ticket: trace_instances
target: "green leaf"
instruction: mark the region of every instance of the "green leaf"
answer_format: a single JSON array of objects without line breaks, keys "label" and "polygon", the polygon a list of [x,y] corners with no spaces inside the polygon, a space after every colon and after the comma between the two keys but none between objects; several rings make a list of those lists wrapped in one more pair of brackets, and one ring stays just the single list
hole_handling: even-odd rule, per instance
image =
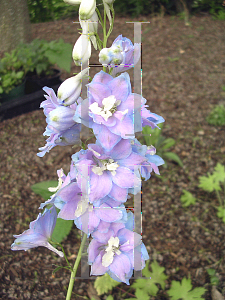
[{"label": "green leaf", "polygon": [[220,219],[221,218],[224,223],[225,223],[225,208],[221,206],[220,206],[216,209],[218,210],[217,215]]},{"label": "green leaf", "polygon": [[49,60],[52,64],[57,64],[59,68],[60,68],[68,72],[70,72],[71,68],[72,57],[71,55],[72,49],[72,45],[68,43],[64,43],[64,42],[61,38],[58,42],[53,41],[54,43],[52,49],[49,46],[49,48],[45,53]]},{"label": "green leaf", "polygon": [[158,292],[158,288],[155,284],[160,284],[163,290],[165,287],[165,281],[167,277],[164,273],[165,268],[164,267],[160,267],[157,261],[152,262],[151,265],[152,272],[148,270],[149,260],[142,272],[143,276],[150,278],[148,279],[141,278],[136,280],[132,285],[133,288],[137,288],[141,289],[146,293],[149,295],[156,296],[157,292]]},{"label": "green leaf", "polygon": [[51,236],[52,241],[56,241],[56,242],[60,243],[67,237],[71,230],[73,225],[73,220],[64,220],[60,218],[57,218],[56,225],[53,232],[52,237]]},{"label": "green leaf", "polygon": [[216,167],[213,169],[215,170],[213,174],[213,177],[216,182],[222,182],[222,184],[225,180],[225,166],[224,166],[219,163],[217,163]]},{"label": "green leaf", "polygon": [[114,280],[106,273],[103,276],[99,277],[95,280],[94,286],[98,294],[98,295],[102,295],[102,294],[106,293],[111,290],[116,286],[120,284],[121,283]]},{"label": "green leaf", "polygon": [[164,150],[168,149],[173,146],[174,146],[176,142],[175,141],[173,138],[167,138],[162,144],[162,148],[160,149]]},{"label": "green leaf", "polygon": [[187,300],[204,300],[204,299],[200,297],[205,293],[206,289],[204,288],[196,288],[191,291],[190,291],[192,288],[191,279],[189,278],[190,279],[183,278],[181,282],[181,283],[178,281],[172,281],[171,287],[169,291],[168,290],[168,294],[171,298],[171,300],[180,300],[178,299]]},{"label": "green leaf", "polygon": [[113,296],[111,295],[110,295],[105,299],[108,300],[114,300]]},{"label": "green leaf", "polygon": [[208,172],[208,177],[204,176],[200,176],[199,178],[199,182],[200,182],[198,186],[200,188],[201,188],[206,191],[211,192],[215,190],[220,191],[221,189],[219,183],[214,180],[214,176],[209,174]]},{"label": "green leaf", "polygon": [[181,197],[180,199],[182,203],[183,208],[184,207],[187,207],[191,205],[194,205],[196,201],[196,199],[191,193],[184,189],[183,192],[184,193]]},{"label": "green leaf", "polygon": [[207,268],[207,272],[210,278],[210,283],[213,285],[217,285],[215,286],[219,285],[219,282],[220,284],[218,277],[214,274],[216,274],[216,270],[214,269],[209,268],[208,270]]},{"label": "green leaf", "polygon": [[183,167],[183,164],[181,160],[178,155],[172,152],[165,152],[167,153],[163,153],[163,157],[164,157],[172,161],[176,162],[179,166]]},{"label": "green leaf", "polygon": [[48,200],[53,193],[49,191],[48,190],[49,187],[57,187],[58,183],[57,181],[44,181],[35,184],[31,186],[32,191],[37,194],[41,196],[46,200]]},{"label": "green leaf", "polygon": [[211,276],[215,275],[216,271],[217,270],[213,269],[210,268],[206,270],[209,276]]},{"label": "green leaf", "polygon": [[58,267],[54,269],[52,273],[54,274],[59,270],[62,268],[65,268],[62,266],[58,266]]},{"label": "green leaf", "polygon": [[147,293],[140,289],[136,289],[135,294],[136,298],[139,300],[149,300],[149,297]]}]

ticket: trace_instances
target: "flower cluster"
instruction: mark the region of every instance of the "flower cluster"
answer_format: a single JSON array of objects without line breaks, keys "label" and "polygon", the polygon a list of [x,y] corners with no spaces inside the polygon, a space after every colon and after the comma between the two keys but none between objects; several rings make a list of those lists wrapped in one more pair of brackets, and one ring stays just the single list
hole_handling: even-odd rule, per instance
[{"label": "flower cluster", "polygon": [[[39,207],[45,211],[38,218],[30,224],[30,229],[17,236],[11,250],[24,250],[43,245],[63,257],[63,254],[52,246],[51,237],[57,217],[67,220],[73,220],[77,228],[92,238],[88,248],[88,261],[91,266],[91,275],[100,275],[107,273],[115,280],[128,284],[134,270],[140,270],[144,268],[145,262],[149,257],[140,235],[134,232],[135,227],[134,215],[126,210],[125,204],[131,193],[135,195],[141,191],[141,181],[150,179],[152,171],[159,175],[158,167],[165,162],[156,154],[156,149],[152,146],[148,147],[140,143],[135,137],[135,133],[142,130],[143,126],[149,126],[153,129],[165,120],[160,116],[149,111],[144,97],[132,92],[129,74],[124,71],[134,66],[140,58],[140,44],[134,44],[128,39],[119,35],[110,48],[101,48],[99,58],[101,63],[108,66],[109,73],[102,71],[98,72],[87,86],[88,94],[86,99],[81,99],[81,81],[88,69],[83,70],[77,75],[68,79],[61,84],[56,95],[52,89],[44,87],[46,100],[40,105],[44,109],[47,125],[44,135],[49,136],[46,145],[40,149],[38,156],[42,157],[54,147],[80,143],[79,137],[81,124],[89,127],[96,137],[96,141],[72,155],[69,174],[65,175],[62,169],[58,171],[59,183],[57,189],[51,189],[55,194]],[[71,4],[80,4],[79,16],[82,29],[82,33],[75,45],[73,51],[73,57],[76,65],[80,65],[89,59],[91,51],[91,40],[95,48],[99,45],[97,31],[98,16],[96,12],[96,0],[64,0]],[[102,0],[109,20],[111,23],[112,0]]]}]

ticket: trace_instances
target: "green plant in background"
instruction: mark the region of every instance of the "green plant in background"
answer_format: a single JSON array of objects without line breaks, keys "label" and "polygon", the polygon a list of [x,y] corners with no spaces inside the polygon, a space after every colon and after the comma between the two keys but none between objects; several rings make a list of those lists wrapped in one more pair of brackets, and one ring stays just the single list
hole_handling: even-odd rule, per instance
[{"label": "green plant in background", "polygon": [[55,41],[47,42],[49,41],[36,39],[29,44],[23,43],[19,44],[13,51],[9,53],[5,53],[4,57],[0,61],[0,95],[4,93],[7,94],[15,87],[23,82],[28,72],[33,72],[39,76],[44,75],[49,75],[53,74],[53,68],[56,63],[59,68],[66,70],[64,71],[70,72],[72,57],[71,58],[72,45],[64,42],[62,39]]},{"label": "green plant in background", "polygon": [[182,205],[183,207],[187,207],[191,205],[194,205],[197,199],[189,192],[188,191],[184,189],[183,192],[183,196],[182,194],[180,201],[181,199]]},{"label": "green plant in background", "polygon": [[178,299],[187,300],[205,300],[201,296],[205,293],[206,289],[201,287],[194,288],[192,291],[192,285],[190,277],[189,279],[183,278],[181,282],[177,281],[172,281],[171,287],[169,291],[168,290],[168,294],[171,298],[171,300],[180,300]]},{"label": "green plant in background", "polygon": [[217,270],[213,269],[209,268],[211,269],[207,269],[207,272],[209,276],[211,285],[213,285],[218,286],[219,284],[219,280],[217,276],[216,275],[216,271]]},{"label": "green plant in background", "polygon": [[[225,224],[225,167],[219,163],[218,163],[214,169],[214,172],[210,175],[208,172],[208,176],[201,176],[199,179],[200,183],[198,187],[202,188],[204,191],[211,192],[215,192],[220,205],[217,207],[218,213],[217,211],[217,216],[222,219]],[[221,195],[221,194],[223,193],[223,199]]]},{"label": "green plant in background", "polygon": [[44,22],[62,19],[66,17],[71,17],[77,14],[78,8],[77,6],[73,6],[67,4],[61,0],[28,0],[28,5],[30,20],[33,23]]},{"label": "green plant in background", "polygon": [[[215,192],[217,196],[217,198],[219,202],[219,206],[216,207],[217,211],[217,216],[222,219],[222,220],[225,224],[225,167],[219,163],[218,162],[215,168],[214,167],[214,172],[211,174],[208,173],[207,176],[200,176],[199,179],[199,183],[198,187],[203,189],[204,191],[209,192]],[[182,201],[184,207],[187,207],[193,204],[195,204],[196,200],[193,195],[189,192],[185,190],[183,190],[183,194],[184,193],[181,197],[181,203]]]},{"label": "green plant in background", "polygon": [[147,146],[151,146],[152,144],[157,150],[158,148],[157,155],[158,155],[162,157],[165,161],[165,163],[163,166],[167,167],[166,160],[175,161],[179,166],[183,167],[183,164],[181,160],[178,155],[173,152],[168,151],[168,149],[175,145],[176,141],[172,138],[167,138],[162,135],[162,132],[163,124],[157,124],[160,129],[156,128],[153,130],[148,126],[144,127],[142,131],[143,135],[144,142]]},{"label": "green plant in background", "polygon": [[[166,281],[168,277],[164,272],[165,268],[160,266],[157,261],[153,261],[150,265],[152,271],[149,271],[149,260],[145,267],[142,271],[142,275],[146,278],[140,278],[135,280],[135,282],[130,286],[135,290],[134,295],[129,293],[132,297],[133,298],[125,298],[128,292],[124,291],[124,293],[120,299],[127,300],[135,299],[138,300],[150,300],[151,296],[156,297],[159,291],[159,285],[164,290],[166,285]],[[190,277],[189,279],[183,278],[181,282],[177,281],[172,281],[171,287],[166,292],[172,300],[180,300],[178,299],[187,300],[205,300],[201,296],[205,293],[206,289],[199,287],[192,289],[193,288]],[[95,280],[94,286],[99,296],[107,293],[120,284],[119,282],[113,280],[109,275],[105,274]],[[111,295],[106,299],[114,299]]]},{"label": "green plant in background", "polygon": [[221,126],[225,125],[225,106],[223,105],[218,105],[214,107],[214,108],[209,115],[206,120],[211,125],[217,126]]}]

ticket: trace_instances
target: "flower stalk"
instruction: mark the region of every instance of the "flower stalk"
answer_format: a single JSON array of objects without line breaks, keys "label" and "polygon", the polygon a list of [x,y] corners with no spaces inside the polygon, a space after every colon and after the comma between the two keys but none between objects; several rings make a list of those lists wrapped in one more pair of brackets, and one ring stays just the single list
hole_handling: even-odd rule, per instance
[{"label": "flower stalk", "polygon": [[75,278],[77,271],[82,255],[83,251],[87,238],[87,234],[85,233],[84,232],[83,237],[78,253],[77,258],[76,258],[74,266],[72,271],[71,274],[69,285],[67,292],[66,300],[70,300],[71,298],[73,288],[74,284]]}]

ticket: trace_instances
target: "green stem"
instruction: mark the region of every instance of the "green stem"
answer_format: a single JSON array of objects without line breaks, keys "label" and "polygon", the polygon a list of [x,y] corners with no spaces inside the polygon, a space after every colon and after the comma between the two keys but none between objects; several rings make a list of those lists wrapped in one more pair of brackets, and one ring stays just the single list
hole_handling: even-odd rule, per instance
[{"label": "green stem", "polygon": [[225,179],[224,181],[224,207],[225,205]]},{"label": "green stem", "polygon": [[217,197],[219,201],[221,207],[222,206],[223,208],[223,205],[222,200],[218,191],[217,189],[216,191]]},{"label": "green stem", "polygon": [[71,274],[69,285],[67,292],[66,300],[70,300],[71,298],[73,287],[77,270],[81,259],[83,250],[87,239],[87,234],[84,233],[83,237],[78,254],[72,271]]}]

